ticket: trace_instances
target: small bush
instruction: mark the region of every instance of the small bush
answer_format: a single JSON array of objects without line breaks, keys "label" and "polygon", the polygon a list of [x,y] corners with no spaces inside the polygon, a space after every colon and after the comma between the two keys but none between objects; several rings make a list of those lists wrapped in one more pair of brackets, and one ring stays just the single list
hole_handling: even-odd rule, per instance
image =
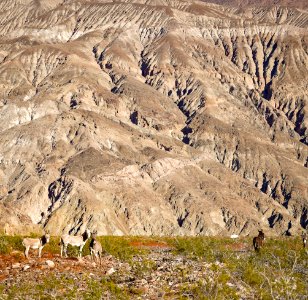
[{"label": "small bush", "polygon": [[22,244],[22,239],[24,239],[20,236],[0,236],[0,254],[8,254],[15,250],[23,251],[24,249],[23,245]]},{"label": "small bush", "polygon": [[98,238],[101,243],[103,248],[106,253],[114,256],[121,260],[125,261],[129,261],[136,255],[141,255],[146,253],[146,251],[132,246],[131,243],[136,240],[143,239],[141,238],[124,237],[108,236],[103,236],[105,237],[100,237]]}]

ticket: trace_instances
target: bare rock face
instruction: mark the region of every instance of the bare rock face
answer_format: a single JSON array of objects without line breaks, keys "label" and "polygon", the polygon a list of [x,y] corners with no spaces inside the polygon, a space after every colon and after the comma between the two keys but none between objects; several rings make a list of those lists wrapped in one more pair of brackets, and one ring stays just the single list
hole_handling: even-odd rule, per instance
[{"label": "bare rock face", "polygon": [[271,234],[293,234],[308,225],[308,33],[308,12],[305,2],[287,1],[271,5],[266,1],[257,6],[251,1],[171,1],[120,1],[2,0],[0,7],[0,231],[25,232],[44,227],[54,234],[83,232],[85,228],[97,230],[98,234],[171,235],[185,235],[254,234],[261,228]]}]

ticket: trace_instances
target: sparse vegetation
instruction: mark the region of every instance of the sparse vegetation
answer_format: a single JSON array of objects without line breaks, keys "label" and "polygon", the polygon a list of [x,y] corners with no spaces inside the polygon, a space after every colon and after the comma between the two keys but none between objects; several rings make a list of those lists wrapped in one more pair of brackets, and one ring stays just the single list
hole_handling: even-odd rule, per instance
[{"label": "sparse vegetation", "polygon": [[[144,240],[149,240],[149,239],[142,237],[125,237],[109,236],[105,236],[103,237],[99,237],[98,239],[101,243],[104,251],[106,251],[106,254],[109,254],[118,258],[121,260],[125,261],[129,261],[136,255],[141,255],[146,253],[147,251],[145,249],[141,249],[132,245],[135,242],[140,242]],[[87,249],[88,251],[88,247],[84,247]]]},{"label": "sparse vegetation", "polygon": [[[145,299],[148,291],[151,287],[148,282],[153,278],[157,281],[150,285],[157,285],[157,294],[166,299],[238,299],[242,298],[267,299],[306,299],[308,267],[307,262],[307,252],[303,249],[299,238],[268,238],[259,254],[252,250],[251,238],[233,240],[226,238],[200,237],[155,238],[135,237],[98,237],[107,255],[111,255],[123,266],[111,275],[90,276],[88,272],[80,272],[76,274],[69,272],[58,275],[52,270],[37,281],[31,281],[31,277],[18,284],[11,280],[9,287],[3,282],[4,278],[0,276],[0,299],[38,298],[43,299],[100,299],[106,297],[110,299]],[[22,237],[0,236],[0,255],[7,255],[16,250],[13,255],[23,250],[21,244]],[[44,251],[52,255],[59,254],[59,237],[53,237]],[[78,251],[71,248],[69,254],[77,256]],[[88,244],[84,248],[84,255],[88,255]],[[159,249],[163,244],[168,249],[163,251]]]},{"label": "sparse vegetation", "polygon": [[6,254],[10,253],[14,250],[16,250],[23,251],[24,247],[22,245],[22,237],[18,236],[0,236],[0,254]]}]

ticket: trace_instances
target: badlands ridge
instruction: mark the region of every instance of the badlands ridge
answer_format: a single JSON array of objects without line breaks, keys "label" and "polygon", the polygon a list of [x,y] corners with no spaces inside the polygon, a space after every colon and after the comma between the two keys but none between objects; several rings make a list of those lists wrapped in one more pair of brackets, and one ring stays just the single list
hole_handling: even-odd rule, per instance
[{"label": "badlands ridge", "polygon": [[0,8],[0,231],[26,233],[46,227],[53,234],[81,232],[87,227],[101,234],[166,235],[206,235],[255,234],[260,227],[269,234],[296,234],[308,226],[308,10],[306,1],[261,1],[257,6],[251,1],[136,0],[132,1],[82,0],[1,0]]}]

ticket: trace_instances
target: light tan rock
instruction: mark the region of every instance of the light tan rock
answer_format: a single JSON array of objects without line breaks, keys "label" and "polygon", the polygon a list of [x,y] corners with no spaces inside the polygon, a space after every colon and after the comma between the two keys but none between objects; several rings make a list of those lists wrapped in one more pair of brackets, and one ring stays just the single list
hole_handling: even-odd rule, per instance
[{"label": "light tan rock", "polygon": [[24,265],[23,267],[23,271],[26,271],[31,268],[29,265]]},{"label": "light tan rock", "polygon": [[112,267],[108,270],[107,269],[106,275],[111,275],[117,271]]},{"label": "light tan rock", "polygon": [[12,269],[17,269],[21,268],[21,264],[19,263],[15,263],[13,264],[12,265]]},{"label": "light tan rock", "polygon": [[54,262],[50,260],[46,260],[45,263],[48,267],[52,269],[53,268],[55,267],[55,263]]}]

